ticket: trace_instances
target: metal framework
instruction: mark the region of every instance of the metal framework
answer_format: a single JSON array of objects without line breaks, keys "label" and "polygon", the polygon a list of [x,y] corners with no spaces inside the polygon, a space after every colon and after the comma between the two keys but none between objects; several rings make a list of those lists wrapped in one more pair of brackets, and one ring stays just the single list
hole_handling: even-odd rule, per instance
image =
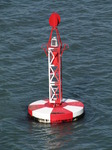
[{"label": "metal framework", "polygon": [[[52,103],[61,103],[62,95],[62,85],[61,70],[61,64],[59,66],[59,63],[60,62],[61,62],[61,56],[60,58],[58,53],[57,55],[56,48],[48,48],[48,58],[49,74],[49,102]],[[57,63],[57,59],[56,61],[57,58],[59,62],[58,61]]]},{"label": "metal framework", "polygon": [[[43,48],[45,52],[48,57],[48,64],[49,80],[49,103],[57,104],[61,104],[62,96],[62,56],[63,52],[67,47],[68,49],[68,45],[65,44],[62,50],[62,44],[58,29],[56,28],[58,27],[52,27],[48,43],[46,44],[48,45],[42,45],[42,49]],[[52,37],[54,31],[56,33],[56,37]]]}]

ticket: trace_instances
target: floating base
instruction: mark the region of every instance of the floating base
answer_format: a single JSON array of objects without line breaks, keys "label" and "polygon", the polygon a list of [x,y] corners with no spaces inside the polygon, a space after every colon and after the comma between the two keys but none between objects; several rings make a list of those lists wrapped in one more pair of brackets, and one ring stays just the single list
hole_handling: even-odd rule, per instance
[{"label": "floating base", "polygon": [[40,122],[47,123],[56,123],[67,122],[74,121],[76,120],[84,114],[84,104],[81,102],[76,100],[70,99],[62,99],[62,101],[61,105],[55,106],[53,105],[55,104],[50,104],[48,99],[46,100],[39,100],[30,104],[28,107],[28,112],[30,116],[34,118]]}]

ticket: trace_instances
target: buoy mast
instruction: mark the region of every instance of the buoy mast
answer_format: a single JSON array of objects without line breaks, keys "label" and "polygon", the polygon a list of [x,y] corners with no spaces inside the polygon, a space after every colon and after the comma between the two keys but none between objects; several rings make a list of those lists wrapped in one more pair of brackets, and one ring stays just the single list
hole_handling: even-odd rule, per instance
[{"label": "buoy mast", "polygon": [[[66,44],[65,43],[64,48],[62,48],[62,43],[59,32],[57,27],[59,24],[61,19],[60,18],[59,14],[55,13],[54,13],[50,16],[49,21],[49,23],[52,28],[51,27],[51,31],[50,35],[49,40],[46,46],[47,48],[47,50],[44,46],[43,48],[45,52],[48,57],[48,64],[49,80],[49,103],[51,103],[55,104],[54,106],[60,105],[62,100],[62,57],[63,51],[69,46]],[[53,32],[56,35],[54,36],[53,37]]]}]

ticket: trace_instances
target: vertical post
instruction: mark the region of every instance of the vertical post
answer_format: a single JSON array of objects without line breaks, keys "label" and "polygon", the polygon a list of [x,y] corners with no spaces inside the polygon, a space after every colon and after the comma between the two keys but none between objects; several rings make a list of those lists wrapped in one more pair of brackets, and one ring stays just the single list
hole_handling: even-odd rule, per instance
[{"label": "vertical post", "polygon": [[[56,37],[52,37],[48,38],[50,39],[48,43],[48,64],[49,80],[49,102],[52,103],[57,104],[61,104],[62,96],[62,87],[61,82],[62,84],[61,77],[61,60],[62,62],[60,52],[61,52],[60,43],[58,43],[58,36]],[[50,31],[53,32],[53,30]],[[50,35],[52,35],[51,33]]]},{"label": "vertical post", "polygon": [[[51,31],[48,43],[47,44],[47,51],[45,47],[43,47],[44,45],[41,47],[43,48],[45,52],[48,57],[48,66],[49,82],[49,103],[56,104],[61,104],[62,98],[62,55],[65,48],[65,45],[63,49],[62,48],[62,44],[59,32],[57,28],[58,24],[59,24],[61,19],[60,18],[59,14],[55,13],[51,14],[51,15],[49,19],[49,23],[52,28],[51,27]],[[52,35],[54,35],[53,33],[55,32],[55,36]]]}]

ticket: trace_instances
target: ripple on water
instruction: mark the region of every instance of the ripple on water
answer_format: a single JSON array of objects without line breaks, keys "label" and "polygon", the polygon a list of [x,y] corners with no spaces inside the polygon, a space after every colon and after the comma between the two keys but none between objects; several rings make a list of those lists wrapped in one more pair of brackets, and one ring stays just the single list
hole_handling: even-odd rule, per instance
[{"label": "ripple on water", "polygon": [[[1,0],[0,5],[0,49],[0,126],[0,145],[2,150],[9,149],[33,150],[40,149],[93,149],[111,149],[111,140],[112,136],[111,131],[111,116],[112,104],[111,106],[112,72],[111,68],[112,60],[111,49],[112,45],[111,38],[111,12],[112,2],[108,0],[104,1],[86,0],[88,1],[59,1],[53,2],[36,0],[29,1],[23,0],[22,2],[13,0],[5,1]],[[41,44],[47,43],[50,30],[48,19],[50,14],[56,10],[61,16],[61,23],[59,26],[59,30],[63,43],[67,43],[69,45],[69,49],[63,53],[63,97],[71,98],[81,100],[85,105],[85,115],[81,120],[71,123],[48,125],[50,124],[40,124],[27,118],[27,108],[28,104],[36,100],[48,97],[47,59],[44,53],[41,49]]]}]

